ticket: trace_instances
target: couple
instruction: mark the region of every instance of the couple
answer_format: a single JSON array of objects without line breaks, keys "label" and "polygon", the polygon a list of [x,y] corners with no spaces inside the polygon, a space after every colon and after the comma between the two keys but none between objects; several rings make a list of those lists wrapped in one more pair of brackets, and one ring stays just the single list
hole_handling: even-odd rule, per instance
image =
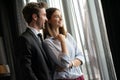
[{"label": "couple", "polygon": [[[45,2],[40,2],[38,3],[34,2],[30,2],[32,3],[28,3],[23,9],[23,15],[25,20],[28,24],[28,26],[25,32],[20,36],[18,40],[16,56],[17,60],[15,65],[17,65],[18,69],[17,71],[16,69],[16,76],[17,80],[84,80],[83,75],[79,66],[81,66],[84,62],[83,56],[79,49],[78,48],[76,43],[72,36],[67,32],[65,30],[63,26],[62,17],[60,10],[56,8],[47,8],[47,6]],[[38,35],[43,28],[43,33],[44,39],[43,41],[40,39]]]}]

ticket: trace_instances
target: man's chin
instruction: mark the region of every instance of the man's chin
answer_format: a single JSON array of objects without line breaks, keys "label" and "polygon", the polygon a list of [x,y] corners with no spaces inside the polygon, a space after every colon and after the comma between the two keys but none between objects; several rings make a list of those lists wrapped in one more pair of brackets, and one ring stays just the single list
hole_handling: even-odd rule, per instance
[{"label": "man's chin", "polygon": [[43,25],[41,25],[40,29],[45,29],[45,26]]},{"label": "man's chin", "polygon": [[41,29],[45,29],[45,26],[42,26]]}]

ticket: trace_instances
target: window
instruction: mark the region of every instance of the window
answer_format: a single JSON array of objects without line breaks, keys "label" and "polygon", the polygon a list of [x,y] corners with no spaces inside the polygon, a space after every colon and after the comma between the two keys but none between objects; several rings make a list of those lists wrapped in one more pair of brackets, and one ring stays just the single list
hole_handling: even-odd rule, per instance
[{"label": "window", "polygon": [[[94,0],[58,0],[47,0],[48,3],[50,7],[56,7],[61,9],[63,13],[65,19],[65,23],[68,30],[73,36],[76,40],[78,44],[78,45],[83,53],[86,61],[82,68],[85,78],[85,80],[116,80],[116,77],[113,64],[111,53],[109,46],[109,44],[105,27],[104,16],[103,18],[102,8],[101,4],[99,0],[94,1]],[[112,74],[110,73],[109,72],[109,71],[113,73]]]}]

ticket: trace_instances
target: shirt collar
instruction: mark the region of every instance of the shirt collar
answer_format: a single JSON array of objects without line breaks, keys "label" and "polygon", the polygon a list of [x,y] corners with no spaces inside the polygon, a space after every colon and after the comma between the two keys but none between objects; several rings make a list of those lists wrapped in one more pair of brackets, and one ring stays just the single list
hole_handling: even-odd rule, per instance
[{"label": "shirt collar", "polygon": [[37,34],[39,34],[41,32],[35,29],[35,28],[28,26],[28,27],[38,38]]}]

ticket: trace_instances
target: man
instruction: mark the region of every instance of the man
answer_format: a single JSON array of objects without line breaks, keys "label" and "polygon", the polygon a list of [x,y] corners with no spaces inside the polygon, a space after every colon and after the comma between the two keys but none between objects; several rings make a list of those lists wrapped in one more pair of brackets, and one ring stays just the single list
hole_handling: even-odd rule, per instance
[{"label": "man", "polygon": [[19,38],[19,42],[17,44],[17,50],[16,55],[17,61],[15,65],[19,66],[18,67],[18,70],[16,72],[16,76],[17,80],[51,80],[51,77],[50,72],[48,66],[49,66],[49,62],[47,61],[49,61],[42,47],[41,41],[39,37],[38,38],[38,33],[39,35],[40,31],[44,26],[45,21],[47,21],[45,7],[46,9],[46,3],[42,2],[37,3],[35,2],[30,2],[32,3],[28,3],[23,9],[24,10],[22,10],[25,21],[28,23],[28,26],[25,32],[23,32],[21,36]]}]

